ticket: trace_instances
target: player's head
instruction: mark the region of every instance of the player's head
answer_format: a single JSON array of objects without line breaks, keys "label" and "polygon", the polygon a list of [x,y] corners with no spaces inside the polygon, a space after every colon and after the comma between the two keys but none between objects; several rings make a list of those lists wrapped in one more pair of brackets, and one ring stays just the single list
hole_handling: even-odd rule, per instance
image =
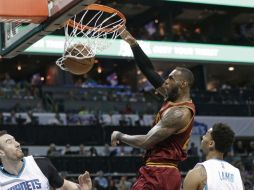
[{"label": "player's head", "polygon": [[167,94],[168,100],[173,101],[177,99],[182,93],[186,93],[190,89],[194,82],[194,78],[193,74],[189,69],[181,67],[176,67],[169,75],[167,79],[165,81],[163,85],[164,88]]},{"label": "player's head", "polygon": [[0,157],[2,162],[5,160],[17,161],[23,158],[24,156],[24,155],[21,149],[20,144],[16,141],[14,137],[10,135],[5,131],[3,130],[4,131],[0,131]]},{"label": "player's head", "polygon": [[201,144],[201,147],[205,155],[206,153],[206,156],[209,152],[214,151],[221,153],[223,153],[223,154],[229,151],[230,151],[231,148],[234,141],[234,137],[235,135],[233,131],[227,124],[221,123],[217,123],[213,125],[213,127],[208,130],[207,133],[203,136]]}]

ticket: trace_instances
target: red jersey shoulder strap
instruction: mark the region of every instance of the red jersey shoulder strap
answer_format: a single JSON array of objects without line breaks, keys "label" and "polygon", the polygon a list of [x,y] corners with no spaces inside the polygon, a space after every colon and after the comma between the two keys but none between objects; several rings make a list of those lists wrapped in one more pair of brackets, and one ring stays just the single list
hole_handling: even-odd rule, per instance
[{"label": "red jersey shoulder strap", "polygon": [[180,102],[176,103],[168,101],[163,104],[159,112],[157,113],[154,124],[155,124],[160,120],[163,113],[164,112],[168,109],[172,107],[186,107],[190,109],[193,113],[194,116],[195,114],[195,106],[192,101],[192,100],[188,101]]}]

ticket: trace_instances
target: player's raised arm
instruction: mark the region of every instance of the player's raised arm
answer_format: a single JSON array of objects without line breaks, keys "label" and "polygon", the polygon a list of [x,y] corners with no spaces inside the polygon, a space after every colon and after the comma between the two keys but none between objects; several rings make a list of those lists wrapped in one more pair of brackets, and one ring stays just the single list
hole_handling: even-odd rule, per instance
[{"label": "player's raised arm", "polygon": [[163,85],[164,81],[161,77],[157,72],[155,72],[154,68],[150,60],[147,56],[143,51],[139,45],[136,40],[126,29],[122,31],[121,34],[122,39],[126,41],[130,46],[132,50],[135,60],[139,68],[146,77],[148,80],[161,95],[165,97],[165,94],[163,90],[160,90],[160,88]]}]

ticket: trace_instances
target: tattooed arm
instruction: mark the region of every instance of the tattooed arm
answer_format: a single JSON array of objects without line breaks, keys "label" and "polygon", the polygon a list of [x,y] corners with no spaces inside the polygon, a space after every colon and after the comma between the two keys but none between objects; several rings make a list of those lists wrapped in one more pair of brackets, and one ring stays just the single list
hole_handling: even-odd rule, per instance
[{"label": "tattooed arm", "polygon": [[198,166],[188,172],[184,180],[183,186],[183,190],[203,190],[207,182],[207,174],[205,168],[201,165],[199,166]]},{"label": "tattooed arm", "polygon": [[163,115],[160,121],[145,135],[130,135],[124,134],[118,131],[114,131],[111,136],[111,143],[114,147],[115,146],[120,142],[122,142],[129,145],[134,147],[148,149],[150,148],[159,142],[162,141],[167,138],[171,135],[184,128],[190,121],[192,117],[192,113],[191,112],[188,108],[182,107],[172,107],[174,108],[169,108]]}]

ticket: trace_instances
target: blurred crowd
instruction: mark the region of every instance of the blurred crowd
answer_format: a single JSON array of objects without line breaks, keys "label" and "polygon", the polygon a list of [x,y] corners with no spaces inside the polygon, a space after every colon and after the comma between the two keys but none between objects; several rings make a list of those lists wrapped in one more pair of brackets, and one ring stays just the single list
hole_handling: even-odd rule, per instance
[{"label": "blurred crowd", "polygon": [[[67,123],[74,124],[82,124],[83,117],[90,124],[103,123],[103,119],[102,114],[110,114],[108,115],[118,114],[122,115],[122,125],[130,125],[134,122],[128,122],[128,117],[124,117],[129,114],[137,114],[140,122],[142,126],[142,118],[144,114],[155,114],[160,107],[162,99],[155,95],[153,91],[145,92],[133,92],[128,86],[114,87],[86,87],[78,86],[58,87],[42,85],[38,85],[39,81],[36,77],[29,82],[25,81],[15,83],[8,73],[6,73],[3,80],[0,81],[0,99],[2,103],[0,106],[0,123],[5,124],[38,124],[38,118],[35,113],[55,113],[54,118],[48,121],[48,124],[54,124],[59,125],[63,124],[63,120],[58,113],[67,113]],[[194,89],[191,93],[193,101],[199,104],[205,104],[214,105],[218,104],[223,105],[245,105],[247,106],[254,105],[253,88],[249,87],[233,87],[230,85],[225,83],[218,87],[206,90]],[[26,113],[25,119],[19,114],[17,113]],[[7,115],[2,113],[4,112],[8,113]],[[248,109],[252,109],[250,106]]]},{"label": "blurred crowd", "polygon": [[53,143],[51,143],[47,151],[47,156],[63,156],[67,155],[86,156],[134,156],[141,156],[144,152],[144,150],[142,149],[128,147],[126,146],[112,147],[107,144],[103,146],[85,146],[84,144],[80,144],[78,148],[76,147],[71,146],[70,144],[66,144],[64,148],[61,148],[57,146]]},{"label": "blurred crowd", "polygon": [[147,23],[144,27],[134,28],[129,29],[132,33],[138,39],[147,40],[166,41],[181,42],[204,43],[214,44],[235,45],[245,45],[250,46],[254,44],[254,23],[252,22],[242,24],[238,24],[234,26],[228,34],[228,36],[224,35],[219,35],[219,33],[216,29],[217,26],[212,24],[209,27],[196,25],[187,25],[181,22],[177,22],[169,26],[167,26],[166,22],[162,20],[157,20],[157,19]]}]

